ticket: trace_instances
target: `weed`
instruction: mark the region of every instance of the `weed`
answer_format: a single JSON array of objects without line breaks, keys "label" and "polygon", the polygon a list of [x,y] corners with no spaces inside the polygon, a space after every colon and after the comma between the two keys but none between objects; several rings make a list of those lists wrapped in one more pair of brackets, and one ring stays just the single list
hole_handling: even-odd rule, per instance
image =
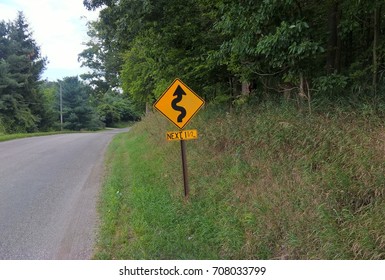
[{"label": "weed", "polygon": [[165,132],[176,129],[158,114],[149,114],[128,133],[116,137],[109,150],[108,161],[109,170],[101,200],[102,228],[95,258],[128,259],[382,259],[385,255],[384,188],[385,176],[383,128],[380,119],[373,116],[368,120],[366,115],[355,112],[314,113],[310,116],[287,107],[267,105],[229,113],[220,109],[206,108],[193,119],[189,127],[198,129],[200,139],[187,142],[187,155],[191,190],[189,202],[184,202],[179,143],[165,141]]}]

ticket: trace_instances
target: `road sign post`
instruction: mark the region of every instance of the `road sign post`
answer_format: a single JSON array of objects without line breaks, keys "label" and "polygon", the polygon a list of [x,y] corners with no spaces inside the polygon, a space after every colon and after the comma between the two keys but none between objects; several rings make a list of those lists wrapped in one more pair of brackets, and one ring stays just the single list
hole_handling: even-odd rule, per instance
[{"label": "road sign post", "polygon": [[197,130],[183,130],[183,129],[205,103],[203,99],[201,98],[185,84],[179,79],[175,79],[174,81],[159,98],[154,104],[154,108],[156,109],[181,130],[177,132],[167,132],[166,137],[168,141],[179,140],[181,144],[181,151],[182,165],[184,188],[184,193],[186,200],[189,196],[189,188],[187,164],[186,140],[197,139],[198,135]]},{"label": "road sign post", "polygon": [[187,198],[188,200],[189,194],[189,190],[188,173],[187,166],[186,149],[186,145],[185,140],[182,140],[180,141],[181,145],[181,149],[182,165],[183,174],[184,188],[184,192],[185,198]]}]

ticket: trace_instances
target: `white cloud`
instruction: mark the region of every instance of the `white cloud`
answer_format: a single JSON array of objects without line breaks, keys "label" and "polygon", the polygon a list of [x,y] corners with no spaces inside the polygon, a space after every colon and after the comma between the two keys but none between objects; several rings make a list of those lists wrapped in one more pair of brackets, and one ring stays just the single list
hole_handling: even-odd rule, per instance
[{"label": "white cloud", "polygon": [[95,20],[98,13],[87,11],[84,7],[81,0],[1,0],[0,7],[0,19],[9,20],[15,20],[18,10],[23,12],[33,32],[33,37],[41,48],[42,55],[48,58],[49,63],[43,77],[52,80],[56,80],[68,75],[69,72],[73,75],[84,73],[86,69],[81,69],[78,60],[78,55],[84,48],[82,43],[88,41],[86,24],[87,20]]}]

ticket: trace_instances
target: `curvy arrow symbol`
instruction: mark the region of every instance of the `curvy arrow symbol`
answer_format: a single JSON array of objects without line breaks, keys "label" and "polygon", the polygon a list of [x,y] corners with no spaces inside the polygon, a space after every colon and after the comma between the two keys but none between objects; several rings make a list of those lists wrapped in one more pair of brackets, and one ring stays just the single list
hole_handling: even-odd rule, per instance
[{"label": "curvy arrow symbol", "polygon": [[180,86],[179,84],[173,95],[174,96],[176,96],[176,98],[172,100],[171,106],[175,111],[179,111],[180,113],[180,114],[177,118],[177,122],[180,123],[182,122],[184,117],[186,116],[186,112],[185,108],[177,105],[182,99],[183,95],[187,95],[186,94]]}]

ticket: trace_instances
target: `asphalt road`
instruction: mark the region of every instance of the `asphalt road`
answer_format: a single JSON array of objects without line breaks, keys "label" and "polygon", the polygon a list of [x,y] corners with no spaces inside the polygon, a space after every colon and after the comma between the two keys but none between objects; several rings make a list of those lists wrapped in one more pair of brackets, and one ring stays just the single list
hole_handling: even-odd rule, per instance
[{"label": "asphalt road", "polygon": [[103,160],[106,147],[114,135],[120,132],[127,131],[127,130],[113,130],[96,133],[80,133],[28,138],[0,143],[0,259],[91,259],[96,232],[98,219],[96,210],[97,202],[103,171]]}]

